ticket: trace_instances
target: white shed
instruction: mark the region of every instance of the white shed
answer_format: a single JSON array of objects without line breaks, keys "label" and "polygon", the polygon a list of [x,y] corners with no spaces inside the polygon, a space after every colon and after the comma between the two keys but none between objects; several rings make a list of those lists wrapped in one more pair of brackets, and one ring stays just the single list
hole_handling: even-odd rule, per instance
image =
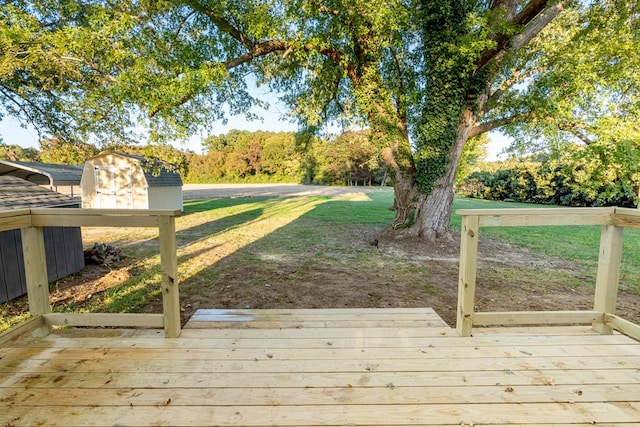
[{"label": "white shed", "polygon": [[87,160],[84,166],[81,182],[83,208],[122,209],[183,209],[182,180],[177,169],[170,164],[157,160],[153,160],[137,155],[105,151]]}]

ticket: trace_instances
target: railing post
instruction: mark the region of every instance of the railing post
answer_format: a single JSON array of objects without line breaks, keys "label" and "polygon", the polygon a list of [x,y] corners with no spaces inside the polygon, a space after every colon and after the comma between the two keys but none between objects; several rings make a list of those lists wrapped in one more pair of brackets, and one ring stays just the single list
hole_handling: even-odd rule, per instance
[{"label": "railing post", "polygon": [[[25,279],[28,295],[29,311],[32,316],[42,316],[51,312],[51,307],[49,297],[49,290],[43,229],[42,227],[23,227],[21,231],[23,256],[24,260]],[[35,336],[47,336],[50,332],[49,327],[45,325],[33,331]]]},{"label": "railing post", "polygon": [[[606,314],[615,314],[617,302],[617,293],[619,282],[624,227],[609,225],[603,225],[601,234],[595,294],[594,310]],[[602,334],[611,334],[613,329],[604,323],[604,316],[592,323],[593,329]]]},{"label": "railing post", "polygon": [[476,281],[479,226],[479,216],[465,215],[462,219],[460,250],[459,282],[458,293],[457,319],[456,328],[458,333],[462,336],[470,336],[472,331]]},{"label": "railing post", "polygon": [[159,228],[160,254],[162,278],[163,309],[165,336],[169,338],[175,338],[179,336],[181,331],[178,276],[177,265],[175,225],[175,217],[167,215],[159,215]]}]

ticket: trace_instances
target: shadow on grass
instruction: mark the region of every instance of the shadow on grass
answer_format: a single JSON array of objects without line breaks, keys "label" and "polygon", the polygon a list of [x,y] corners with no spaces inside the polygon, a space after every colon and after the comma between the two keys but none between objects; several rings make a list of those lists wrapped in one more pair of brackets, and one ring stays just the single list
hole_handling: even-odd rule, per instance
[{"label": "shadow on grass", "polygon": [[231,207],[237,207],[246,204],[253,204],[272,199],[276,199],[278,198],[265,196],[263,197],[246,197],[224,198],[211,199],[193,200],[188,200],[183,203],[183,212],[180,216],[184,217],[185,216],[191,215],[196,213],[209,211],[215,209],[219,209]]}]

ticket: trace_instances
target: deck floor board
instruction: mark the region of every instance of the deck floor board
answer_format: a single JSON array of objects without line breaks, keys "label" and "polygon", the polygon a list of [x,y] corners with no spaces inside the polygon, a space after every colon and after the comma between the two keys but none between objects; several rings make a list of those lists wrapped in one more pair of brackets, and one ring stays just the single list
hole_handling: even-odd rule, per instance
[{"label": "deck floor board", "polygon": [[164,339],[161,330],[61,329],[43,338],[22,337],[0,347],[0,426],[111,426],[115,425],[222,426],[483,426],[640,426],[640,343],[619,334],[599,335],[585,327],[511,328],[476,329],[473,337],[461,338],[429,309],[299,310],[218,310],[199,313],[177,339]]}]

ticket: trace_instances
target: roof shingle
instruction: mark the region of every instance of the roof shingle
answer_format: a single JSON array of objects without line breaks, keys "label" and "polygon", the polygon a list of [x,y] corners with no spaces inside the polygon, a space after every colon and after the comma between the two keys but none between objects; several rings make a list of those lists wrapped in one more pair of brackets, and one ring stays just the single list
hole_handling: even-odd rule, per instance
[{"label": "roof shingle", "polygon": [[36,184],[13,176],[0,176],[0,210],[9,210],[36,207],[63,206],[75,207],[79,205],[79,200],[75,198],[47,189]]}]

